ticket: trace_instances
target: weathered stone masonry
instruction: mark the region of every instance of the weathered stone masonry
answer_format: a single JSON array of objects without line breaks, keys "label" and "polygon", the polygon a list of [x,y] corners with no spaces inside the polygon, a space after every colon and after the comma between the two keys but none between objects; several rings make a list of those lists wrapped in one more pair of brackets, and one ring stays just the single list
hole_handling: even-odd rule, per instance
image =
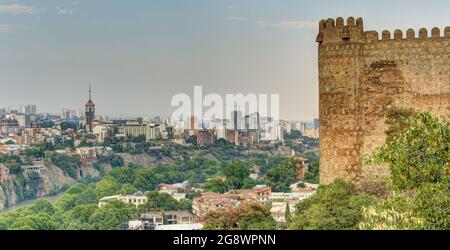
[{"label": "weathered stone masonry", "polygon": [[412,109],[418,111],[429,111],[435,115],[450,116],[450,27],[445,28],[443,35],[438,28],[433,28],[430,37],[426,29],[421,29],[417,38],[413,29],[407,30],[405,38],[402,31],[396,30],[392,38],[390,31],[383,31],[380,39],[376,31],[364,31],[363,20],[350,17],[345,25],[343,18],[322,20],[317,38],[319,46],[320,131],[320,174],[321,184],[328,184],[338,177],[355,183],[366,190],[379,187],[389,174],[386,166],[371,167],[362,165],[361,155],[370,153],[385,142],[385,115],[388,108]]}]

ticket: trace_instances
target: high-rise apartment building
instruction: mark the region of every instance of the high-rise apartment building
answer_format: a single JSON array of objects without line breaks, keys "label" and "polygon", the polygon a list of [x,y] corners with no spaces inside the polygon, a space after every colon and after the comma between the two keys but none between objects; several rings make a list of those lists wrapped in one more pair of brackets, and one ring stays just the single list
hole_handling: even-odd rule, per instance
[{"label": "high-rise apartment building", "polygon": [[232,111],[232,115],[231,119],[232,127],[233,130],[238,130],[242,129],[241,125],[242,113],[241,111],[235,110],[236,111]]},{"label": "high-rise apartment building", "polygon": [[319,129],[320,124],[319,119],[314,119],[313,121],[313,125],[315,130]]},{"label": "high-rise apartment building", "polygon": [[196,129],[196,125],[197,121],[195,116],[191,116],[189,119],[189,128],[190,130],[194,130]]}]

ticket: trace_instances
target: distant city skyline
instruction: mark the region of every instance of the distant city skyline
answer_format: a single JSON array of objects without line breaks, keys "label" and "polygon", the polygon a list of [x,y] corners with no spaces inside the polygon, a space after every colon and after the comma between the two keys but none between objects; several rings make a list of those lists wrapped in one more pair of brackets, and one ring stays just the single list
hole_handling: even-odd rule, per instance
[{"label": "distant city skyline", "polygon": [[39,112],[61,113],[63,108],[82,110],[88,98],[88,89],[90,82],[97,114],[119,116],[168,117],[175,108],[169,106],[172,96],[179,93],[191,93],[194,85],[203,85],[206,92],[222,94],[274,93],[280,95],[280,118],[286,120],[312,120],[318,116],[317,46],[315,42],[319,19],[331,17],[363,17],[365,30],[376,30],[413,29],[438,27],[442,30],[450,24],[450,2],[441,0],[427,1],[342,1],[246,0],[187,1],[179,0],[149,1],[97,1],[75,0],[60,1],[0,0],[0,107],[36,104]]}]

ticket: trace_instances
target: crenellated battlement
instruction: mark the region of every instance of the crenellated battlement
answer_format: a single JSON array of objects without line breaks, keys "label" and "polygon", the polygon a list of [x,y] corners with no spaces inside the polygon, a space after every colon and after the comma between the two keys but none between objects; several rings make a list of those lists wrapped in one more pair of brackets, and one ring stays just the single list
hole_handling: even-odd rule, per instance
[{"label": "crenellated battlement", "polygon": [[325,20],[321,20],[319,24],[319,33],[317,37],[316,41],[320,43],[333,43],[351,41],[358,41],[364,37],[363,34],[364,30],[363,23],[363,19],[359,18],[349,17],[345,23],[343,17],[339,17],[335,19],[329,18]]},{"label": "crenellated battlement", "polygon": [[346,23],[344,23],[344,18],[340,17],[339,17],[335,20],[332,18],[324,19],[320,21],[319,31],[324,31],[334,29],[336,28],[341,29],[345,27],[345,26],[351,28],[363,30],[363,19],[361,18],[356,19],[356,22],[354,17],[348,17]]},{"label": "crenellated battlement", "polygon": [[319,44],[337,43],[360,42],[364,42],[371,43],[380,41],[397,40],[418,40],[431,39],[450,38],[450,26],[447,26],[442,32],[438,27],[434,27],[430,33],[425,27],[418,30],[417,35],[415,29],[409,29],[405,32],[397,28],[392,34],[388,29],[381,32],[381,38],[377,31],[364,31],[363,20],[364,19],[360,18],[349,17],[345,23],[344,18],[340,17],[335,19],[331,18],[321,20],[319,24],[319,33],[316,40]]},{"label": "crenellated battlement", "polygon": [[431,31],[431,34],[426,28],[422,28],[417,32],[413,29],[409,29],[405,32],[397,28],[392,34],[389,30],[382,31],[380,38],[378,31],[369,31],[365,32],[365,37],[367,42],[372,42],[392,40],[418,40],[431,39],[450,38],[450,27],[446,27],[442,33],[438,27],[434,27]]}]

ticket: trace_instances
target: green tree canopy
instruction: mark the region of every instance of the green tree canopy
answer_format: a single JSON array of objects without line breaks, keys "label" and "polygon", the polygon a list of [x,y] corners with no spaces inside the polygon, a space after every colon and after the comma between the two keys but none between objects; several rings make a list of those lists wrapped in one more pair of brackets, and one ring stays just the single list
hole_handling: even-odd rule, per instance
[{"label": "green tree canopy", "polygon": [[161,183],[159,178],[157,177],[152,169],[141,169],[137,170],[135,179],[133,183],[133,186],[137,189],[141,191],[151,191],[156,189],[160,183]]},{"label": "green tree canopy", "polygon": [[[400,130],[391,128],[386,144],[375,151],[373,155],[365,159],[367,163],[372,164],[388,163],[391,168],[391,180],[393,187],[400,189],[411,189],[419,187],[424,183],[450,183],[450,122],[446,119],[434,117],[427,113],[417,113],[406,116],[402,121],[403,125]],[[398,133],[391,132],[398,131]]]},{"label": "green tree canopy", "polygon": [[450,176],[450,124],[447,119],[434,117],[427,113],[418,113],[395,111],[389,112],[386,144],[376,150],[374,154],[365,158],[366,162],[371,164],[388,163],[391,168],[390,187],[392,188],[390,196],[376,204],[365,208],[363,220],[360,224],[360,229],[450,229],[450,212],[449,207],[450,194],[449,190]]},{"label": "green tree canopy", "polygon": [[222,180],[218,178],[213,178],[209,180],[208,180],[203,187],[204,191],[207,192],[224,193],[228,191],[228,187],[226,183]]},{"label": "green tree canopy", "polygon": [[362,208],[375,203],[376,198],[363,193],[362,194],[358,194],[353,184],[338,179],[330,185],[320,187],[315,195],[310,198],[304,200],[297,204],[296,214],[290,226],[290,229],[301,230],[332,230],[353,229],[357,229],[362,217]]},{"label": "green tree canopy", "polygon": [[132,184],[127,183],[127,184],[122,185],[122,186],[119,191],[119,194],[124,195],[134,194],[135,193],[139,191],[139,190],[135,188]]},{"label": "green tree canopy", "polygon": [[119,191],[120,187],[120,186],[114,178],[107,176],[104,178],[95,185],[95,187],[94,191],[97,196],[101,198],[102,197],[114,195]]},{"label": "green tree canopy", "polygon": [[57,224],[52,216],[48,214],[44,213],[38,213],[36,214],[32,214],[20,217],[16,220],[12,224],[8,229],[13,230],[53,230],[57,229]]},{"label": "green tree canopy", "polygon": [[319,172],[320,174],[319,164],[320,160],[318,155],[312,152],[308,152],[303,155],[305,157],[309,160],[309,166],[308,170],[304,175],[304,179],[302,180],[309,183],[318,184],[319,184]]},{"label": "green tree canopy", "polygon": [[135,176],[135,172],[133,169],[127,168],[117,168],[110,170],[107,174],[107,176],[111,176],[113,178],[120,184],[131,184],[134,182]]},{"label": "green tree canopy", "polygon": [[271,187],[274,192],[289,192],[290,190],[290,185],[295,182],[295,176],[292,175],[285,167],[281,166],[280,167],[274,168],[269,170],[266,175],[266,184]]},{"label": "green tree canopy", "polygon": [[89,218],[89,222],[95,230],[118,230],[122,228],[122,223],[126,222],[134,216],[136,215],[136,210],[135,206],[130,204],[126,204],[120,201],[111,201],[104,207],[95,211]]},{"label": "green tree canopy", "polygon": [[230,190],[231,189],[240,189],[243,187],[245,179],[249,178],[250,172],[250,171],[246,166],[241,163],[235,162],[234,162],[230,164],[224,169],[224,173],[226,177],[226,182]]},{"label": "green tree canopy", "polygon": [[168,194],[166,193],[160,193],[156,191],[152,191],[154,192],[149,192],[147,196],[148,200],[146,204],[141,205],[140,210],[141,212],[156,211],[169,211],[186,210],[190,210],[191,206],[190,201],[187,205],[184,201],[178,201]]},{"label": "green tree canopy", "polygon": [[277,228],[277,224],[271,216],[269,207],[255,203],[244,203],[239,206],[228,211],[215,211],[209,212],[205,215],[204,220],[204,228],[210,230],[273,230]]},{"label": "green tree canopy", "polygon": [[289,158],[284,160],[280,163],[278,167],[269,170],[266,175],[266,184],[271,187],[274,192],[290,192],[290,185],[294,183],[296,179],[297,173],[297,161],[293,158]]}]

